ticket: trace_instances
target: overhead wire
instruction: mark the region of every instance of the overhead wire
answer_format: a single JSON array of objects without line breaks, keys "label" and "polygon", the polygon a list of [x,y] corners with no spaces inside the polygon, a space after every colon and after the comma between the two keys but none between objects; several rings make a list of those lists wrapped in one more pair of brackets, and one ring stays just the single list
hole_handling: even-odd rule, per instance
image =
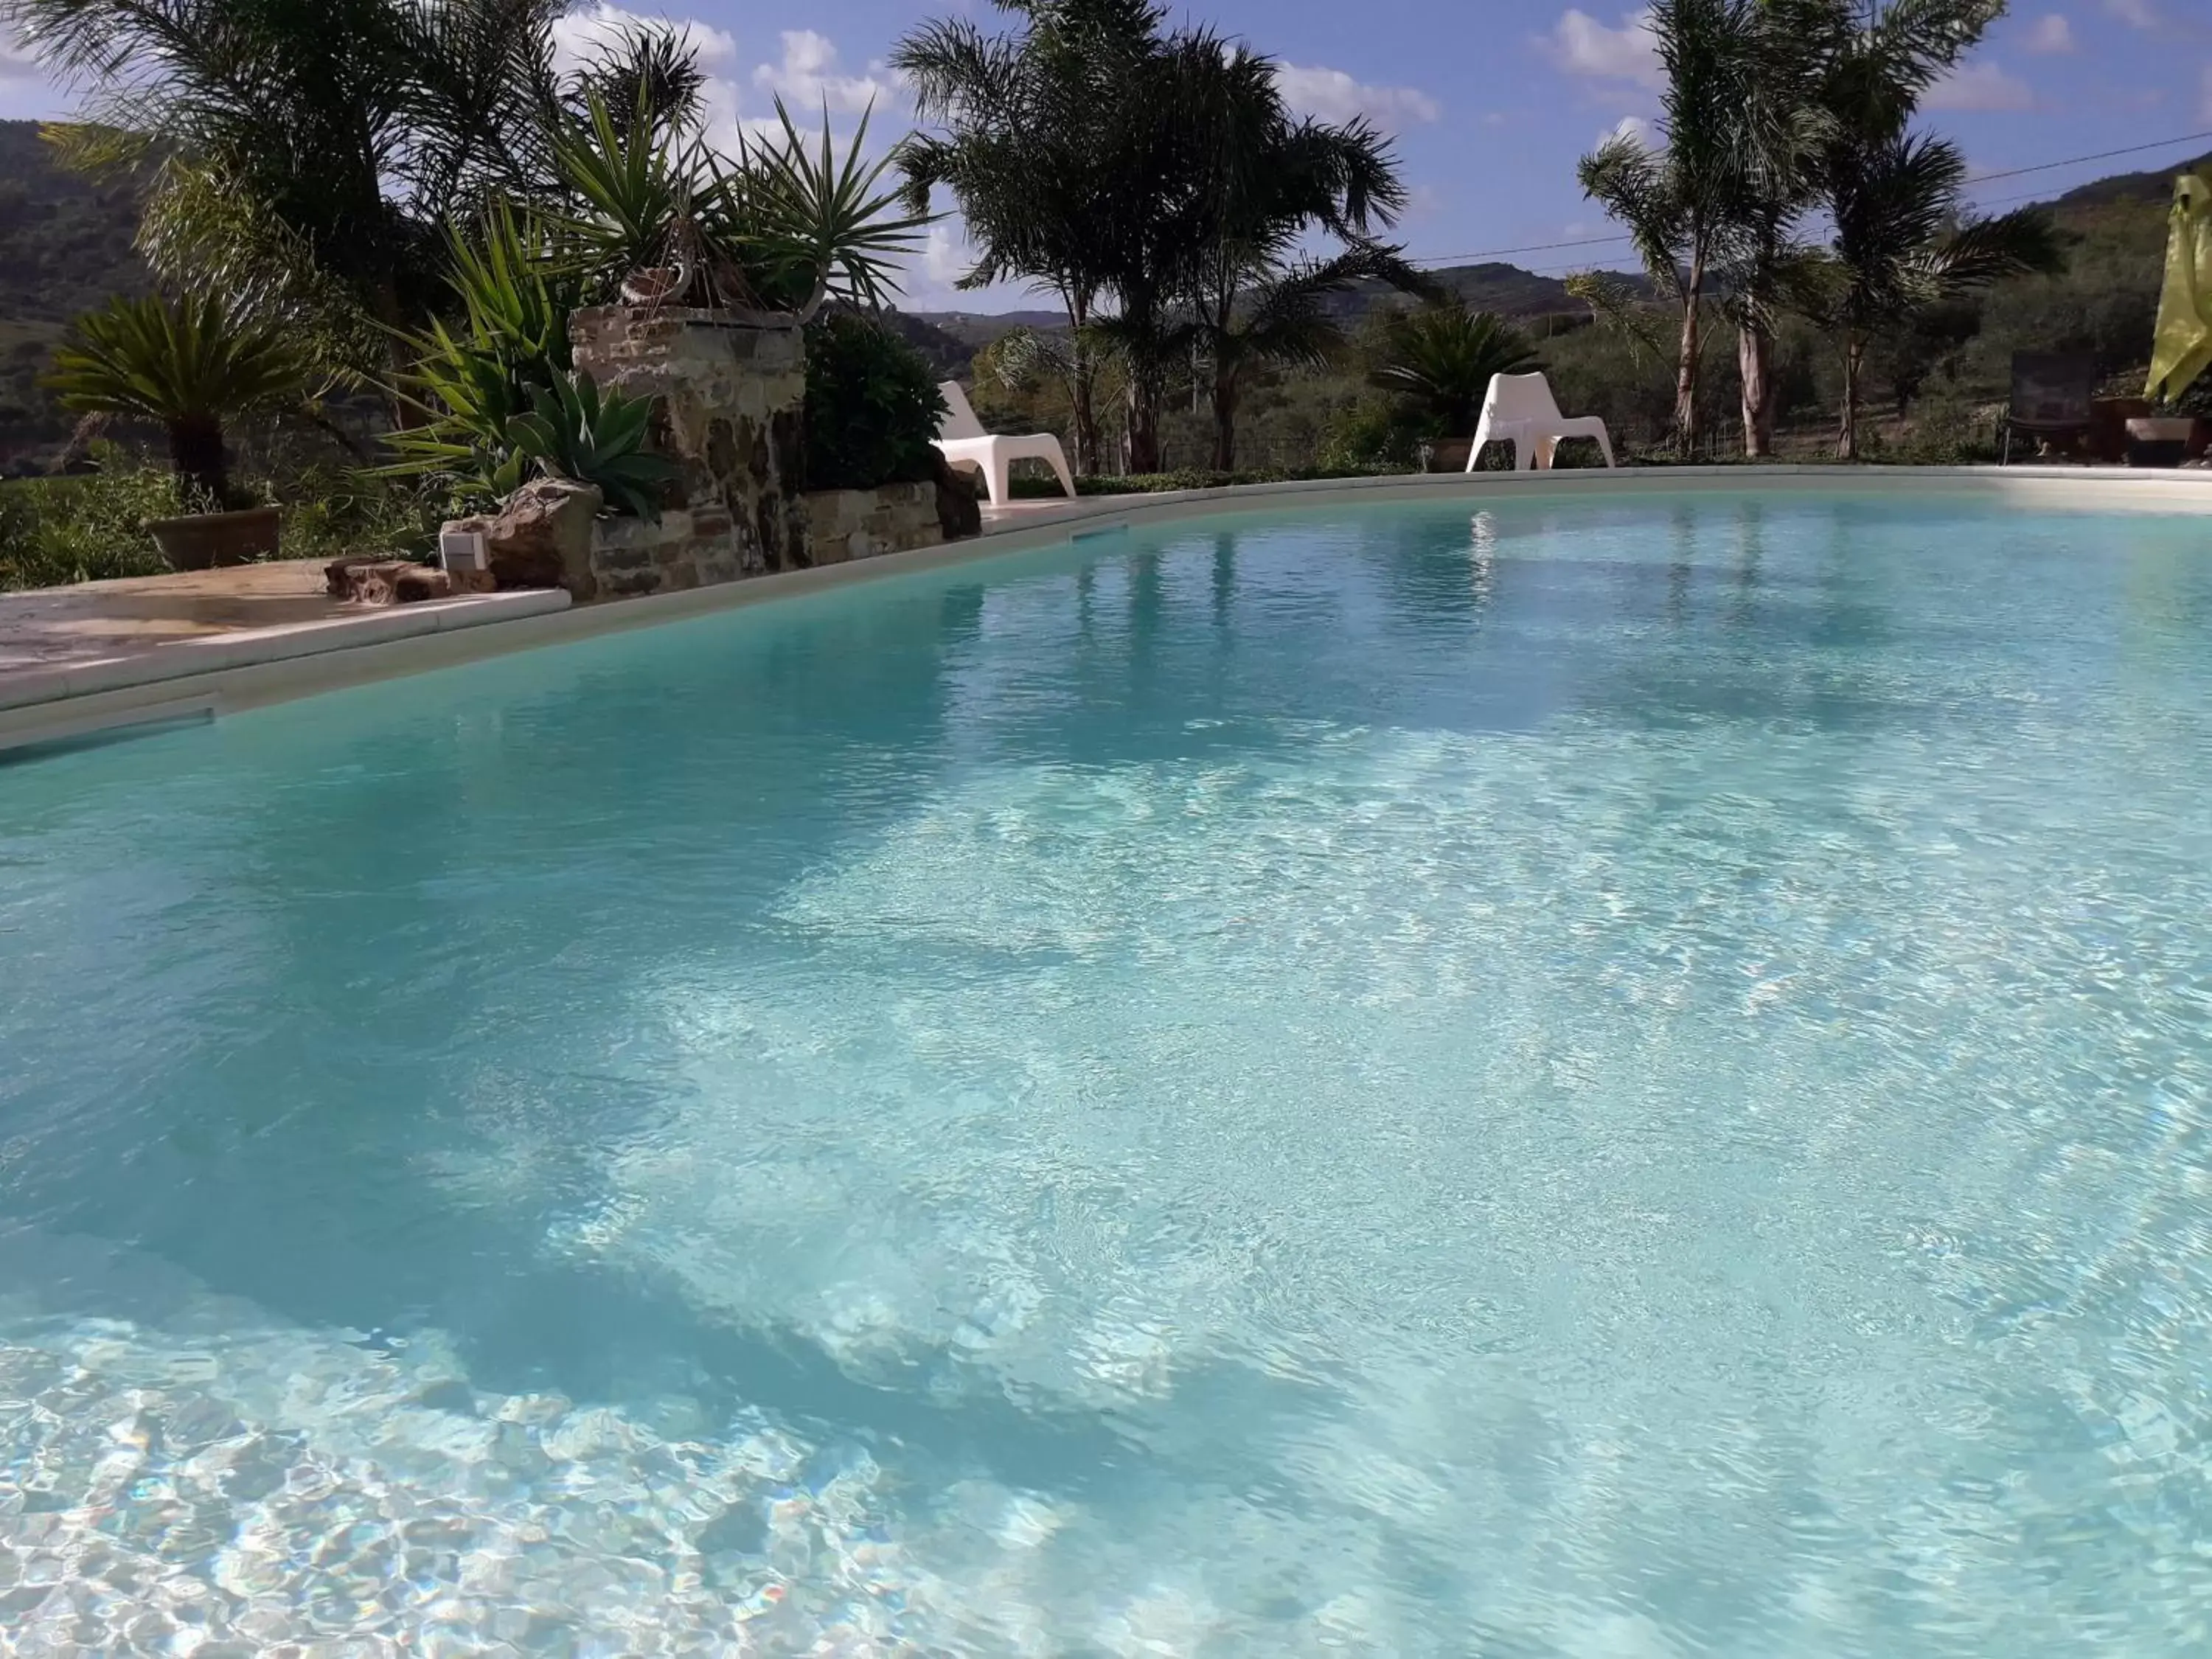
[{"label": "overhead wire", "polygon": [[[2212,129],[2154,141],[1977,175],[1965,182],[1969,192],[1982,184],[2190,143],[2212,140]],[[1595,247],[1632,240],[1626,232],[1607,235],[1554,240],[1461,253],[1417,257],[1407,262],[1418,267],[1472,263],[1516,253],[1547,252],[1571,247]],[[2043,192],[2032,191],[1992,202],[1978,203],[1977,206],[1991,206],[2032,199]],[[1531,270],[1537,275],[1583,269],[1577,264]]]}]

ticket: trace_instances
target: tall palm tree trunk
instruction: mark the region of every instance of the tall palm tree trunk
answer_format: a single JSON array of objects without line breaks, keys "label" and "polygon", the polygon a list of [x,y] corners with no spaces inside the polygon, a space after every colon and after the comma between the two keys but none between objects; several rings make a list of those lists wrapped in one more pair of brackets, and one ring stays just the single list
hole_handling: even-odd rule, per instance
[{"label": "tall palm tree trunk", "polygon": [[1158,399],[1156,372],[1132,365],[1127,403],[1126,469],[1130,475],[1152,474],[1163,471],[1158,431]]},{"label": "tall palm tree trunk", "polygon": [[1084,334],[1089,321],[1090,297],[1083,294],[1063,290],[1071,331],[1067,384],[1071,402],[1073,471],[1079,476],[1091,476],[1098,471],[1101,451],[1096,407],[1097,363]]},{"label": "tall palm tree trunk", "polygon": [[1854,461],[1858,456],[1858,412],[1865,342],[1856,329],[1844,331],[1843,361],[1844,383],[1836,449],[1838,459]]},{"label": "tall palm tree trunk", "polygon": [[1760,323],[1747,322],[1739,328],[1738,348],[1745,453],[1748,458],[1762,459],[1772,456],[1775,392],[1771,369],[1773,343],[1771,332]]},{"label": "tall palm tree trunk", "polygon": [[1236,471],[1235,428],[1238,398],[1237,378],[1233,373],[1217,368],[1210,393],[1215,429],[1212,465],[1215,471],[1224,472]]},{"label": "tall palm tree trunk", "polygon": [[1683,313],[1678,362],[1674,422],[1685,458],[1694,453],[1698,434],[1696,397],[1700,342],[1700,307],[1704,264],[1703,252],[1693,253],[1684,292]]}]

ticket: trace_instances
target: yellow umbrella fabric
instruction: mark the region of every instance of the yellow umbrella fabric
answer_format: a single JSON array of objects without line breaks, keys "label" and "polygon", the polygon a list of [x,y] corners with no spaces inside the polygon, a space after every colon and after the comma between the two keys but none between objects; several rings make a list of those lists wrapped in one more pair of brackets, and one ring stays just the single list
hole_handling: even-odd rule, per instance
[{"label": "yellow umbrella fabric", "polygon": [[2212,362],[2212,181],[2201,172],[2181,174],[2176,179],[2163,285],[2146,396],[2154,399],[2177,398]]}]

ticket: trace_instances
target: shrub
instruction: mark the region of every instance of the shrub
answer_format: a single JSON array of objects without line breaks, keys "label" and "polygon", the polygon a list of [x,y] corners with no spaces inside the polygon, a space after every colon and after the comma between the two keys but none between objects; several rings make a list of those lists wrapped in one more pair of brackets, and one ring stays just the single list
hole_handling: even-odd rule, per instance
[{"label": "shrub", "polygon": [[875,320],[863,314],[842,310],[823,313],[806,327],[805,471],[808,489],[868,489],[889,483],[924,481],[935,476],[936,459],[931,445],[946,410],[933,370],[918,352]]},{"label": "shrub", "polygon": [[102,471],[82,476],[0,482],[0,591],[54,586],[79,581],[159,574],[168,568],[142,525],[144,519],[174,515],[184,510],[178,477],[169,469],[130,462],[111,451],[102,454]]}]

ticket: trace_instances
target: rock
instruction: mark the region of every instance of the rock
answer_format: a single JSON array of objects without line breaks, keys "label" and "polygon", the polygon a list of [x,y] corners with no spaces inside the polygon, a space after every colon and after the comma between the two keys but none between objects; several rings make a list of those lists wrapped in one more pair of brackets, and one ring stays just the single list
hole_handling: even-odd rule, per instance
[{"label": "rock", "polygon": [[497,589],[564,586],[578,600],[596,597],[597,586],[591,565],[592,528],[605,503],[599,489],[565,479],[537,479],[515,491],[495,514],[478,515],[446,524],[446,530],[477,532],[484,536],[490,572]]},{"label": "rock", "polygon": [[327,591],[334,597],[368,605],[388,605],[448,597],[453,589],[446,573],[438,568],[403,560],[349,556],[332,562],[325,569]]},{"label": "rock", "polygon": [[981,501],[969,483],[951,468],[941,453],[934,453],[938,514],[944,537],[949,540],[981,534]]}]

